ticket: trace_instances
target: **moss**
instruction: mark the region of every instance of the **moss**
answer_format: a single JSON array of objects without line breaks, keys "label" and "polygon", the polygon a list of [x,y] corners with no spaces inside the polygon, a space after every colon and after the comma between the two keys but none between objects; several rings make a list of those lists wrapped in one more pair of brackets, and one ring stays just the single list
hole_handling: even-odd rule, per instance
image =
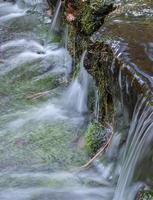
[{"label": "moss", "polygon": [[86,35],[90,35],[100,28],[104,22],[104,20],[106,16],[109,12],[113,11],[113,5],[108,3],[109,4],[103,4],[105,3],[101,0],[93,1],[91,0],[90,3],[85,3],[84,6],[83,5],[80,13],[79,11],[78,28],[80,27],[80,31]]},{"label": "moss", "polygon": [[[109,49],[102,41],[98,42],[100,41],[93,43],[90,42],[89,46],[88,44],[88,52],[86,56],[85,63],[85,67],[94,78],[96,82],[96,85],[99,91],[100,103],[100,114],[101,112],[100,118],[102,123],[105,124],[105,122],[107,122],[112,123],[113,115],[114,111],[112,97],[111,85],[111,81],[109,73],[108,67],[111,66],[112,61],[110,58],[114,59],[111,51],[109,51]],[[108,58],[109,56],[109,60]]]},{"label": "moss", "polygon": [[143,194],[144,198],[143,196],[143,200],[153,200],[153,191],[145,191]]},{"label": "moss", "polygon": [[45,131],[43,131],[44,127],[39,129],[37,133],[38,134],[32,133],[29,138],[30,143],[34,143],[38,148],[41,153],[42,151],[42,156],[44,157],[44,161],[48,163],[57,163],[60,167],[64,168],[69,166],[69,167],[73,166],[78,163],[78,164],[83,161],[80,160],[83,160],[81,154],[80,150],[76,151],[76,148],[73,148],[71,145],[76,136],[72,127],[66,123],[55,123],[57,124],[52,124],[52,126],[48,125],[50,126],[45,127]]},{"label": "moss", "polygon": [[81,24],[81,31],[88,35],[88,34],[90,35],[94,30],[94,22],[92,18],[92,10],[87,4],[84,8],[83,13],[82,11],[83,15],[82,15],[80,20]]},{"label": "moss", "polygon": [[22,128],[18,129],[12,129],[11,132],[8,131],[4,134],[0,136],[0,141],[1,145],[0,152],[0,158],[1,162],[0,166],[16,166],[20,168],[27,168],[31,170],[36,168],[37,170],[42,168],[47,170],[52,170],[63,169],[63,170],[82,165],[86,160],[86,155],[83,149],[77,148],[77,144],[74,143],[77,137],[76,130],[80,129],[69,123],[63,122],[57,122],[39,123],[41,122],[34,123],[32,119],[28,122],[28,126],[25,124]]},{"label": "moss", "polygon": [[54,33],[50,31],[50,27],[46,24],[42,24],[42,22],[37,28],[37,32],[40,37],[44,40],[48,42],[51,42],[58,43],[62,42],[62,32],[58,32]]},{"label": "moss", "polygon": [[113,11],[114,9],[113,5],[110,1],[98,0],[88,0],[83,2],[81,1],[67,0],[65,3],[65,8],[66,12],[69,11],[69,7],[70,5],[75,14],[76,18],[76,19],[73,24],[77,30],[77,32],[78,32],[85,36],[89,36],[97,30],[98,30],[103,23],[105,18],[109,12]]},{"label": "moss", "polygon": [[42,174],[41,173],[37,175],[39,176],[33,176],[32,174],[28,176],[24,176],[24,174],[20,176],[11,175],[9,174],[1,175],[0,178],[0,187],[3,188],[11,188],[18,187],[22,188],[31,187],[42,187],[59,188],[64,186],[62,185],[72,186],[72,184],[75,184],[75,180],[71,179],[64,178],[60,180],[55,176],[50,173],[51,174],[46,173]]},{"label": "moss", "polygon": [[[77,17],[75,21],[69,24],[69,47],[70,51],[73,56],[75,61],[74,65],[76,67],[80,60],[81,55],[84,50],[87,50],[87,54],[85,60],[85,67],[91,75],[92,75],[96,82],[96,87],[98,88],[100,96],[100,121],[104,126],[108,123],[112,123],[114,112],[111,87],[110,81],[110,76],[108,71],[108,67],[110,67],[113,59],[113,54],[109,47],[103,43],[109,40],[111,36],[100,39],[94,43],[90,36],[96,31],[100,28],[103,23],[105,18],[110,12],[114,10],[113,4],[109,1],[97,0],[90,0],[82,2],[83,1],[75,1],[67,0],[65,5],[67,9],[69,3],[73,8]],[[93,109],[93,104],[89,102],[90,109]]]},{"label": "moss", "polygon": [[[32,67],[27,65],[20,68],[21,69],[16,69],[5,75],[0,77],[0,109],[1,113],[0,120],[0,127],[2,127],[9,121],[13,118],[12,113],[16,112],[20,110],[30,109],[33,106],[35,106],[42,102],[49,99],[49,95],[43,96],[41,98],[35,99],[29,98],[29,96],[42,92],[49,91],[56,88],[58,86],[59,82],[59,77],[54,76],[50,75],[47,76],[42,78],[39,78],[39,73],[41,76],[41,72],[37,69],[37,66],[33,65],[33,69]],[[52,97],[54,97],[56,94],[53,93]]]},{"label": "moss", "polygon": [[85,66],[86,68],[96,80],[96,85],[100,91],[101,103],[101,109],[100,114],[102,112],[101,121],[108,121],[112,119],[113,105],[111,95],[110,87],[108,81],[109,74],[108,73],[108,68],[113,60],[108,61],[108,53],[111,57],[113,52],[108,52],[108,49],[104,47],[104,42],[110,39],[111,36],[100,39],[95,43],[91,43],[90,36],[101,27],[103,23],[106,16],[115,9],[113,6],[112,1],[94,0],[89,0],[82,3],[81,2],[77,4],[70,0],[66,0],[66,5],[71,2],[71,5],[74,9],[77,14],[77,17],[75,22],[71,24],[74,27],[70,26],[72,31],[70,31],[70,41],[74,41],[70,48],[70,49],[74,49],[72,53],[76,60],[75,65],[78,61],[78,58],[80,58],[83,51],[87,49],[88,52],[85,61]]},{"label": "moss", "polygon": [[[37,170],[67,169],[76,166],[82,165],[86,160],[86,154],[83,149],[77,148],[77,144],[74,142],[77,137],[77,131],[79,128],[69,122],[68,123],[60,121],[52,123],[52,119],[47,119],[48,123],[43,121],[36,120],[32,117],[32,120],[27,120],[28,116],[33,116],[33,109],[38,108],[47,100],[50,100],[50,96],[44,97],[38,100],[27,99],[29,95],[54,89],[59,85],[59,76],[54,76],[50,74],[46,76],[39,77],[44,74],[38,62],[37,64],[27,65],[12,71],[6,75],[0,78],[0,109],[1,113],[0,120],[0,125],[2,134],[0,134],[0,168],[5,168],[8,166],[22,169]],[[18,122],[22,121],[26,124],[18,128],[12,128],[8,130],[7,127],[10,122],[16,122],[16,118]],[[11,179],[11,185],[19,184],[18,181],[13,182]],[[51,97],[53,98],[57,94],[52,93]],[[53,183],[49,181],[50,186]]]},{"label": "moss", "polygon": [[137,200],[153,200],[153,191],[149,190],[143,190],[145,191],[140,191],[137,196],[136,199]]},{"label": "moss", "polygon": [[153,101],[150,101],[149,104],[151,106],[153,106]]},{"label": "moss", "polygon": [[85,135],[85,143],[86,149],[90,156],[93,156],[102,146],[106,141],[106,137],[104,129],[100,123],[96,122],[91,122],[88,127]]}]

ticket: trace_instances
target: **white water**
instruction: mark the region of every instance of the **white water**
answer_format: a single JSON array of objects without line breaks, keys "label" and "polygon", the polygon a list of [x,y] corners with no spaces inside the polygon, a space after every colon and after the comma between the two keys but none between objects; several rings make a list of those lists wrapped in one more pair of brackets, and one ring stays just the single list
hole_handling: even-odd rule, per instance
[{"label": "white water", "polygon": [[39,108],[35,109],[23,112],[24,113],[20,113],[20,117],[16,120],[8,124],[8,129],[14,129],[16,130],[22,127],[26,124],[33,122],[36,123],[36,122],[49,121],[63,120],[67,120],[68,118],[64,113],[64,111],[56,106],[56,105],[50,103],[48,104],[43,105]]},{"label": "white water", "polygon": [[0,8],[0,23],[3,23],[15,18],[18,18],[25,15],[26,14],[26,10],[24,9],[25,10],[18,8],[20,7],[16,4],[12,5],[11,3],[5,3],[1,5]]},{"label": "white water", "polygon": [[[152,136],[153,130],[153,112],[147,104],[147,103],[144,99],[140,101],[139,101],[135,108],[132,121],[131,124],[126,145],[124,152],[124,155],[123,160],[121,164],[121,169],[118,182],[117,187],[114,198],[112,199],[117,200],[124,200],[122,199],[129,200],[134,200],[134,198],[138,189],[138,185],[135,190],[131,193],[129,193],[130,186],[132,186],[132,182],[134,173],[136,169],[139,160],[140,161],[143,157],[145,152],[148,152],[150,144],[151,143],[153,139],[153,134]],[[140,183],[139,188],[141,185]]]},{"label": "white water", "polygon": [[20,17],[25,15],[25,13],[14,13],[12,14],[12,13],[5,16],[1,17],[0,18],[0,22],[5,22],[11,19]]},{"label": "white water", "polygon": [[86,53],[87,52],[84,52],[81,59],[80,66],[80,70],[78,74],[78,75],[74,81],[73,80],[71,84],[68,89],[68,90],[64,96],[63,99],[65,99],[65,103],[66,107],[68,107],[73,110],[80,113],[86,113],[88,111],[87,104],[88,93],[89,79],[89,75],[85,69],[84,68],[84,60]]},{"label": "white water", "polygon": [[59,48],[55,45],[51,45],[43,46],[38,42],[33,40],[20,39],[18,40],[16,39],[5,43],[0,46],[0,50],[4,52],[7,56],[6,55],[6,60],[3,60],[3,64],[0,70],[0,74],[1,76],[6,74],[10,72],[16,68],[22,67],[22,66],[37,62],[44,62],[43,66],[52,65],[51,73],[58,74],[64,74],[68,79],[68,77],[71,72],[72,60],[68,52],[68,51],[63,48]]},{"label": "white water", "polygon": [[23,12],[23,10],[19,8],[20,7],[16,4],[12,5],[12,3],[6,2],[5,3],[1,3],[0,6],[0,11],[1,9],[0,16],[3,16],[4,14],[4,16],[8,14],[16,13],[21,12],[19,13]]},{"label": "white water", "polygon": [[64,42],[64,48],[67,49],[68,49],[68,43],[69,39],[68,36],[69,31],[68,26],[67,24],[64,31],[63,44]]},{"label": "white water", "polygon": [[[64,82],[59,86],[62,88],[50,92],[49,100],[35,105],[31,105],[27,108],[21,106],[18,111],[11,111],[8,104],[8,113],[1,114],[1,119],[8,119],[7,123],[2,128],[0,132],[0,136],[5,136],[0,144],[0,149],[3,155],[3,143],[5,144],[6,157],[4,161],[5,165],[3,166],[1,156],[0,169],[2,168],[0,176],[0,200],[31,200],[32,198],[52,200],[56,199],[61,200],[71,199],[76,200],[134,200],[135,195],[141,185],[139,182],[134,183],[133,176],[138,163],[144,156],[144,149],[146,152],[152,139],[153,125],[153,113],[146,101],[139,101],[136,105],[126,145],[123,150],[118,151],[121,138],[120,134],[115,134],[106,156],[112,161],[106,164],[97,160],[93,163],[94,169],[80,173],[74,173],[59,171],[54,173],[47,168],[39,168],[39,165],[45,165],[45,160],[41,161],[41,143],[37,144],[33,143],[27,143],[21,139],[24,134],[24,127],[30,131],[26,132],[26,138],[28,138],[34,127],[39,126],[48,122],[50,124],[67,122],[73,126],[75,124],[75,129],[84,123],[85,116],[83,114],[88,112],[88,97],[90,77],[84,67],[84,60],[86,53],[84,51],[80,63],[80,69],[76,78],[67,86]],[[68,80],[71,72],[72,64],[72,60],[67,50],[61,48],[54,44],[48,44],[44,45],[37,39],[28,39],[24,38],[16,38],[10,39],[6,42],[0,44],[0,50],[3,54],[4,63],[1,64],[0,71],[1,76],[20,68],[24,65],[28,64],[29,69],[32,64],[36,70],[41,62],[41,69],[46,70],[51,66],[49,71],[49,75],[61,76]],[[9,3],[0,3],[0,19],[13,20],[15,15],[22,14],[26,15],[25,10],[16,5]],[[28,160],[23,160],[18,169],[18,159],[25,156],[24,149],[33,147],[33,151],[37,150],[35,156],[38,157],[37,162],[31,164],[29,161],[30,158],[35,159],[32,151],[28,155]],[[99,95],[96,90],[95,113],[95,117],[98,122],[99,116]],[[56,27],[61,6],[59,1],[54,17],[52,26]],[[117,161],[117,165],[112,158],[119,155],[122,157],[122,162]],[[39,3],[43,1],[27,1],[26,2],[29,6]],[[34,77],[35,81],[39,80],[45,75],[40,73],[40,75]],[[122,90],[122,74],[120,70],[119,81]],[[68,39],[66,30],[65,39],[65,47],[67,47]],[[12,152],[12,146],[19,145],[19,147]],[[61,142],[61,138],[57,139],[57,146]],[[77,146],[74,141],[70,146]],[[116,189],[117,180],[116,174],[119,178]],[[27,170],[32,166],[31,172]],[[49,141],[51,147],[53,141]],[[14,153],[17,157],[14,160]],[[47,156],[47,161],[51,158]],[[21,147],[24,142],[25,146]],[[58,150],[55,148],[54,153]],[[56,95],[52,95],[55,91]],[[53,134],[51,129],[50,134]],[[56,182],[52,183],[53,179]],[[4,187],[3,183],[7,184]],[[13,165],[15,162],[15,168]],[[116,165],[114,168],[114,162]],[[12,100],[11,98],[8,103]]]},{"label": "white water", "polygon": [[[4,75],[9,72],[15,69],[16,68],[23,66],[21,65],[30,64],[40,60],[44,57],[43,55],[39,55],[39,54],[33,52],[27,51],[28,52],[24,52],[20,54],[14,58],[14,57],[8,61],[5,62],[4,67],[5,68],[1,68],[0,75],[0,76]],[[8,67],[5,66],[7,65]]]},{"label": "white water", "polygon": [[[64,120],[62,121],[68,120],[76,124],[84,121],[84,119],[81,114],[82,114],[88,111],[87,107],[88,91],[89,79],[89,75],[85,69],[84,68],[84,59],[86,52],[84,52],[81,59],[80,64],[80,71],[78,75],[74,81],[72,82],[67,90],[62,97],[58,99],[54,98],[53,101],[42,105],[42,106],[32,110],[32,109],[25,111],[24,112],[19,114],[20,116],[19,118],[13,121],[7,125],[7,129],[18,129],[22,127],[26,124],[30,122],[49,121]],[[74,111],[80,115],[73,115],[67,116],[67,113],[71,112],[73,113]],[[59,72],[57,67],[55,68],[56,72],[57,73],[61,73]],[[22,64],[20,58],[20,65]],[[59,53],[55,55],[59,55]]]},{"label": "white water", "polygon": [[24,49],[36,51],[40,51],[44,52],[44,47],[39,43],[33,40],[19,39],[15,39],[15,40],[7,42],[6,43],[1,45],[0,48],[1,51],[4,51],[9,50],[9,49],[18,47],[19,49],[19,47],[23,49],[22,50]]},{"label": "white water", "polygon": [[60,0],[58,0],[57,3],[54,15],[52,20],[51,27],[51,31],[54,31],[58,29],[57,27],[59,26],[58,23],[60,14],[60,10],[62,5],[62,1]]},{"label": "white water", "polygon": [[[82,183],[81,179],[91,181],[93,180],[101,185],[100,179],[96,178],[96,172],[93,177],[90,173],[85,175],[84,178],[78,177],[78,174],[69,172],[57,171],[55,167],[59,166],[63,169],[65,169],[64,163],[69,159],[73,163],[76,155],[69,158],[69,154],[73,156],[78,149],[77,145],[73,141],[75,140],[81,126],[84,125],[85,117],[82,113],[87,112],[87,101],[89,76],[83,66],[85,52],[83,55],[80,64],[80,71],[77,78],[68,85],[62,79],[69,80],[69,76],[72,66],[72,60],[67,50],[55,44],[45,42],[44,39],[32,34],[35,27],[31,27],[31,30],[25,28],[20,32],[20,22],[18,25],[18,32],[9,37],[10,32],[6,32],[8,38],[4,36],[4,42],[0,40],[0,50],[3,61],[0,65],[0,81],[4,81],[4,88],[0,86],[3,93],[0,103],[6,102],[5,109],[2,108],[0,119],[5,124],[1,124],[0,135],[0,150],[4,149],[0,154],[0,167],[1,171],[0,178],[0,200],[21,200],[23,199],[30,200],[34,198],[39,199],[83,199],[93,199],[96,194],[98,200],[103,196],[107,196],[110,190],[108,188],[101,190],[98,188],[89,187]],[[41,101],[33,99],[26,98],[33,95],[39,96],[39,92],[47,92],[40,87],[40,91],[35,91],[31,86],[22,93],[21,88],[25,89],[27,82],[22,73],[26,71],[25,75],[31,75],[33,69],[37,70],[33,77],[28,79],[29,83],[41,81],[47,73],[47,77],[57,77],[58,85],[50,91],[46,100]],[[9,3],[10,8],[6,9],[8,2],[2,6],[0,2],[0,6],[3,11],[2,17],[10,15],[14,12],[14,7],[18,5]],[[25,14],[25,20],[27,15],[24,10],[25,6],[18,0],[18,4],[21,10],[21,14]],[[73,138],[72,142],[66,141],[63,146],[62,139],[68,135]],[[37,142],[30,141],[26,144],[26,140],[31,136],[37,138]],[[61,154],[61,158],[56,158],[57,148],[62,148]],[[44,136],[44,142],[37,132],[48,134],[50,136]],[[5,84],[12,85],[11,90],[5,89]],[[47,156],[46,147],[51,149],[52,153]],[[52,142],[51,135],[57,130]],[[58,137],[59,132],[63,133],[66,135]],[[67,104],[72,102],[73,109]],[[48,133],[45,128],[49,126],[50,128]],[[13,17],[10,17],[10,22],[14,21]],[[44,152],[42,145],[46,145]],[[78,159],[81,160],[81,155],[79,154]],[[23,105],[22,98],[26,101]],[[68,153],[65,152],[68,147],[69,149]],[[29,6],[31,1],[26,2]],[[15,18],[18,23],[19,18]],[[30,40],[29,35],[33,35]],[[17,84],[14,88],[12,84]],[[19,12],[15,10],[15,14]],[[53,161],[49,162],[51,158]],[[9,27],[9,23],[6,25]],[[70,128],[65,127],[66,125]]]}]

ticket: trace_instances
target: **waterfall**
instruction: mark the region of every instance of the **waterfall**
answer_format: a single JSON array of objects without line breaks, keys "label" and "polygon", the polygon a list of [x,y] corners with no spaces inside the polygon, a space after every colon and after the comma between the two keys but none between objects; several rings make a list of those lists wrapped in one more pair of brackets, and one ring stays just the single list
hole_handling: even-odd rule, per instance
[{"label": "waterfall", "polygon": [[13,19],[22,17],[23,16],[26,14],[26,10],[25,9],[21,9],[18,5],[19,4],[14,4],[7,2],[3,3],[0,7],[0,23],[4,23]]},{"label": "waterfall", "polygon": [[17,0],[17,4],[21,5],[25,5],[25,4],[29,6],[33,6],[41,3],[44,3],[43,0]]},{"label": "waterfall", "polygon": [[66,25],[64,32],[63,42],[65,50],[66,49],[68,49],[68,25]]},{"label": "waterfall", "polygon": [[[105,117],[105,124],[109,127],[105,128],[96,122],[101,122],[102,100],[101,91],[96,88],[95,84],[90,76],[84,67],[84,61],[86,57],[86,50],[81,56],[79,68],[75,68],[78,73],[76,77],[69,82],[72,66],[72,59],[68,51],[68,25],[65,29],[63,40],[63,44],[50,40],[45,33],[49,31],[46,26],[45,16],[47,7],[44,0],[8,0],[6,1],[0,0],[0,106],[0,179],[0,199],[6,200],[57,199],[64,200],[68,199],[91,200],[135,200],[135,196],[142,185],[141,181],[151,186],[150,181],[149,172],[152,173],[152,166],[147,167],[152,162],[151,157],[153,152],[151,148],[153,137],[153,115],[152,100],[148,100],[140,97],[137,102],[131,119],[131,112],[136,99],[135,82],[128,78],[121,67],[117,78],[118,69],[115,58],[114,58],[111,68],[113,75],[113,83],[118,82],[112,95],[113,99],[108,98],[108,105],[114,105],[114,113],[112,110],[108,117],[112,116],[114,124],[113,130]],[[91,148],[97,147],[101,150],[107,143],[107,147],[101,154],[102,158],[94,160],[90,168],[81,167],[90,159],[85,150],[86,136],[89,136]],[[56,0],[57,4],[51,26],[54,35],[59,37],[59,23],[62,7],[62,0]],[[130,112],[128,120],[126,120],[126,109]],[[113,85],[109,84],[106,89],[110,90]],[[127,133],[129,126],[129,119],[131,120],[130,127],[128,134]],[[117,43],[116,53],[120,51]],[[94,112],[95,121],[93,119],[93,108]],[[111,137],[113,131],[117,132]],[[109,146],[106,141],[111,141]],[[141,168],[137,171],[139,164]],[[146,97],[150,94],[145,93]],[[149,168],[147,172],[145,168]],[[126,132],[126,135],[121,132]]]},{"label": "waterfall", "polygon": [[113,200],[133,200],[137,191],[133,192],[132,193],[132,197],[131,194],[128,194],[128,190],[131,185],[131,184],[136,167],[138,163],[138,161],[141,161],[144,155],[147,151],[153,138],[153,111],[148,104],[145,99],[140,99],[142,100],[138,100],[133,116],[133,117],[128,135],[127,143],[126,144],[123,159],[122,161],[120,174],[117,186]]},{"label": "waterfall", "polygon": [[60,14],[61,4],[62,6],[62,1],[60,0],[58,0],[55,11],[52,21],[51,26],[51,31],[55,31],[58,30],[58,22]]},{"label": "waterfall", "polygon": [[88,89],[89,79],[89,75],[85,69],[84,66],[84,59],[86,54],[86,50],[81,57],[80,66],[80,70],[78,75],[74,81],[73,81],[68,89],[68,90],[65,96],[64,96],[66,103],[67,106],[71,109],[77,111],[75,112],[83,113],[87,112],[87,103]]}]

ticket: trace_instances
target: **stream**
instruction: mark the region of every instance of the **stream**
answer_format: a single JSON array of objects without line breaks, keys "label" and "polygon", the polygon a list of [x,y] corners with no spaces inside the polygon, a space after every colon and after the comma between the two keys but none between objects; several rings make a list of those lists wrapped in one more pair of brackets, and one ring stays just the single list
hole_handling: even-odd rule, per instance
[{"label": "stream", "polygon": [[[94,114],[95,120],[98,120],[99,106],[99,96],[93,79],[88,73],[84,67],[84,59],[87,51],[82,53],[78,70],[75,77],[70,77],[73,70],[73,61],[66,47],[68,40],[66,33],[62,39],[59,33],[55,33],[59,27],[58,22],[61,0],[57,7],[56,12],[52,21],[46,13],[47,4],[42,0],[37,1],[23,0],[15,1],[17,2],[0,0],[0,113],[0,200],[112,200],[135,200],[136,192],[145,185],[142,181],[133,181],[133,176],[135,168],[145,153],[143,146],[147,150],[152,139],[153,125],[153,112],[143,98],[139,98],[134,112],[126,145],[119,150],[119,142],[122,136],[118,133],[115,133],[111,145],[108,149],[105,156],[100,160],[95,160],[90,168],[85,170],[80,170],[80,167],[87,163],[90,158],[85,149],[84,142],[84,135],[90,122],[93,117],[89,110],[89,95],[94,93]],[[114,158],[119,154],[117,162]]]},{"label": "stream", "polygon": [[27,199],[31,200],[38,199],[96,199],[101,199],[102,192],[99,188],[92,186],[92,182],[99,184],[103,183],[100,178],[102,175],[95,170],[89,172],[77,174],[77,169],[89,159],[82,144],[82,137],[88,124],[89,118],[87,103],[88,84],[91,78],[85,70],[83,66],[84,52],[80,62],[80,71],[77,78],[71,81],[69,79],[72,66],[72,59],[67,50],[62,47],[55,36],[50,36],[50,19],[43,15],[45,8],[43,1],[19,1],[16,3],[0,1],[0,108],[1,112],[0,123],[0,200],[20,200]]}]

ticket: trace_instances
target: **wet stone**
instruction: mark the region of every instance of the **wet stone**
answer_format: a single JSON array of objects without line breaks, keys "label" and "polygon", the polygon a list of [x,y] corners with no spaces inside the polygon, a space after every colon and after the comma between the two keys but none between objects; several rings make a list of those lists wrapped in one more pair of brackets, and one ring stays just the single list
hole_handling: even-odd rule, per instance
[{"label": "wet stone", "polygon": [[[91,37],[91,41],[103,41],[109,44],[113,51],[115,56],[125,64],[130,66],[130,68],[134,70],[136,74],[146,82],[147,81],[151,88],[153,85],[153,45],[152,41],[153,29],[153,23],[152,10],[147,10],[147,6],[142,6],[138,3],[139,7],[133,6],[132,8],[132,4],[125,5],[130,7],[130,11],[123,8],[121,7],[119,11],[117,10],[110,14],[101,29]],[[133,11],[134,14],[136,8],[142,13],[142,16],[138,15],[131,14],[129,13]],[[148,11],[150,14],[145,13]]]}]

